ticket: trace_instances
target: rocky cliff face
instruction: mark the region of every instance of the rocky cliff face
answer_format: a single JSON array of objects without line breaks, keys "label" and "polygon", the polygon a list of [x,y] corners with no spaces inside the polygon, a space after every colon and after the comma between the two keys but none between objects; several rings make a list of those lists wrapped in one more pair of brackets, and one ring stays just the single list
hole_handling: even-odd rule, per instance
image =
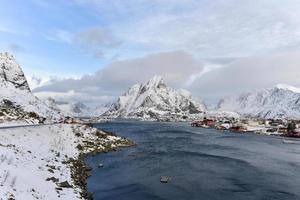
[{"label": "rocky cliff face", "polygon": [[203,113],[206,109],[204,103],[199,103],[193,100],[189,92],[185,90],[175,90],[171,88],[167,87],[163,80],[160,76],[156,76],[144,84],[137,84],[131,87],[128,91],[118,98],[118,100],[114,103],[113,103],[108,111],[104,113],[104,117],[105,116],[116,118],[134,118],[148,120],[163,120],[161,121],[185,120],[189,119],[196,115]]},{"label": "rocky cliff face", "polygon": [[253,92],[248,93],[223,99],[219,103],[218,108],[219,110],[234,111],[246,116],[265,118],[285,118],[300,119],[300,89],[287,85],[280,84],[272,88],[257,90]]},{"label": "rocky cliff face", "polygon": [[0,107],[2,115],[0,121],[11,120],[21,120],[26,118],[22,116],[31,116],[39,122],[47,120],[53,120],[58,119],[62,116],[56,111],[47,106],[44,102],[40,100],[31,93],[29,86],[23,72],[21,68],[17,63],[13,56],[6,53],[0,53]]},{"label": "rocky cliff face", "polygon": [[18,89],[30,91],[30,89],[24,74],[21,68],[16,61],[13,56],[8,53],[0,53],[0,84],[5,84],[10,83],[16,87],[14,88],[18,88]]}]

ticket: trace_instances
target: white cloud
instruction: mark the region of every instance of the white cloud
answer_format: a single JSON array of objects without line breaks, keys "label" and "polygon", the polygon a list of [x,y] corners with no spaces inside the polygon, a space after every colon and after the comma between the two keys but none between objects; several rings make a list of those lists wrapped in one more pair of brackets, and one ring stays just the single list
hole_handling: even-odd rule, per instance
[{"label": "white cloud", "polygon": [[109,49],[114,49],[120,46],[121,45],[121,41],[117,39],[111,31],[107,29],[97,27],[93,27],[80,32],[75,35],[73,42],[80,45],[84,52],[90,53],[94,55],[94,57],[99,58],[101,58],[105,56],[105,51]]},{"label": "white cloud", "polygon": [[115,49],[121,45],[121,41],[116,38],[112,32],[108,29],[97,27],[90,27],[92,28],[87,28],[81,31],[75,32],[68,31],[60,29],[53,30],[46,34],[44,34],[44,38],[51,41],[56,41],[65,43],[71,45],[77,46],[81,52],[93,55],[96,58],[103,58],[106,54],[105,52],[111,49]]},{"label": "white cloud", "polygon": [[[158,74],[163,76],[168,85],[175,87],[183,87],[185,82],[189,80],[190,76],[197,74],[203,70],[202,64],[187,53],[180,51],[175,52],[159,53],[136,59],[127,60],[115,62],[92,75],[88,75],[76,80],[72,78],[62,80],[52,81],[52,83],[35,89],[34,93],[47,92],[64,93],[72,90],[79,94],[76,98],[80,95],[87,97],[93,97],[95,98],[88,101],[95,100],[103,100],[103,96],[115,97],[120,95],[132,85],[146,81],[153,76]],[[104,103],[103,101],[98,103]]]},{"label": "white cloud", "polygon": [[300,6],[299,2],[291,1],[280,3],[277,1],[264,0],[253,3],[252,0],[241,1],[231,0],[227,1],[211,1],[205,5],[201,4],[202,8],[197,7],[181,14],[161,14],[148,17],[132,25],[131,29],[137,28],[135,34],[128,33],[125,37],[132,42],[140,43],[146,46],[156,46],[165,49],[183,49],[201,57],[234,57],[249,56],[267,52],[300,43],[300,15],[299,10]]},{"label": "white cloud", "polygon": [[[37,88],[35,92],[56,92],[61,93],[73,91],[72,97],[91,96],[101,99],[102,96],[117,96],[133,83],[142,82],[156,74],[162,75],[168,84],[175,87],[186,87],[198,96],[210,99],[216,99],[228,94],[241,92],[255,88],[268,87],[278,83],[287,83],[298,86],[299,69],[298,69],[300,45],[300,5],[299,0],[262,0],[258,1],[248,0],[152,0],[116,0],[112,1],[104,0],[72,0],[78,5],[89,9],[85,10],[94,17],[92,21],[80,27],[71,27],[77,31],[55,30],[47,35],[48,39],[64,42],[98,58],[119,56],[124,61],[114,62],[94,74],[82,77],[78,80],[71,78],[63,80],[57,80],[46,86]],[[202,60],[201,64],[198,60]]]},{"label": "white cloud", "polygon": [[240,59],[231,64],[226,67],[213,70],[207,73],[199,79],[198,78],[190,88],[195,94],[205,97],[207,99],[215,101],[225,96],[242,93],[261,88],[272,87],[280,83],[284,83],[299,87],[300,87],[300,70],[299,66],[300,60],[300,51],[296,51],[294,52],[290,52],[251,57]]},{"label": "white cloud", "polygon": [[75,37],[75,39],[77,42],[90,47],[102,46],[105,47],[114,47],[119,45],[121,43],[113,36],[112,32],[106,29],[99,28],[95,27],[96,28],[91,28],[78,33]]},{"label": "white cloud", "polygon": [[58,41],[70,44],[72,43],[74,35],[70,32],[65,30],[58,29],[51,31],[51,33],[45,34],[44,35],[45,39],[52,41]]},{"label": "white cloud", "polygon": [[142,0],[137,1],[131,0],[126,1],[120,0],[113,1],[101,0],[74,0],[80,5],[89,6],[97,12],[102,19],[114,22],[108,25],[113,31],[125,44],[143,51],[153,50],[154,51],[165,51],[184,50],[201,58],[226,57],[243,57],[275,51],[285,48],[295,48],[299,49],[300,39],[300,5],[299,0],[262,0],[258,1],[248,0],[217,0],[213,1],[203,0],[156,0],[152,1]]},{"label": "white cloud", "polygon": [[58,101],[67,102],[83,102],[90,105],[94,106],[98,106],[102,104],[103,103],[107,103],[112,101],[115,100],[115,96],[100,95],[96,96],[89,96],[88,94],[74,91],[75,90],[69,90],[71,91],[63,92],[36,92],[35,95],[39,98],[44,100],[48,98],[49,97],[53,98]]},{"label": "white cloud", "polygon": [[227,65],[223,64],[219,64],[213,63],[203,62],[203,70],[198,73],[192,74],[189,78],[185,83],[185,87],[190,87],[199,79],[201,79],[201,77],[205,76],[205,75],[213,70],[221,68]]},{"label": "white cloud", "polygon": [[25,49],[20,45],[13,43],[12,43],[8,45],[8,48],[11,52],[16,53],[25,51]]},{"label": "white cloud", "polygon": [[0,32],[14,34],[16,34],[16,31],[12,29],[7,27],[8,26],[0,25]]},{"label": "white cloud", "polygon": [[183,88],[188,89],[192,93],[194,97],[199,97],[208,101],[207,103],[216,102],[222,97],[249,91],[260,88],[271,87],[279,83],[284,83],[300,87],[300,70],[299,66],[300,60],[300,50],[291,52],[272,54],[242,58],[225,65],[200,62],[187,53],[183,52],[174,52],[160,53],[140,58],[115,62],[103,69],[91,75],[87,75],[77,79],[72,78],[60,80],[55,80],[50,84],[35,89],[34,92],[39,93],[51,94],[52,92],[61,94],[61,98],[63,98],[63,94],[73,90],[76,93],[66,99],[81,99],[90,103],[97,104],[105,103],[105,100],[111,100],[124,92],[127,88],[136,83],[140,83],[145,81],[157,74],[162,75],[169,86],[176,88]]}]

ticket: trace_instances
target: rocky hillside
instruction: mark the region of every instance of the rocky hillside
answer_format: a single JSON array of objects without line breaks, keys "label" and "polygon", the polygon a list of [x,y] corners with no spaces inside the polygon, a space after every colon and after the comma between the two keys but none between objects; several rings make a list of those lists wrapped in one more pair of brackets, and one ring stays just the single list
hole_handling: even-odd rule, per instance
[{"label": "rocky hillside", "polygon": [[185,90],[175,90],[171,88],[167,87],[163,80],[160,76],[156,76],[144,84],[137,84],[132,86],[128,91],[118,98],[118,100],[114,103],[113,103],[108,111],[104,113],[104,117],[105,116],[116,118],[131,118],[147,120],[171,121],[178,120],[187,120],[192,118],[202,113],[206,110],[204,103],[199,103],[193,100],[189,92]]},{"label": "rocky hillside", "polygon": [[44,102],[40,100],[31,93],[29,86],[23,72],[21,68],[17,63],[13,56],[7,53],[0,53],[0,106],[1,110],[0,115],[0,121],[22,119],[22,116],[31,116],[39,121],[44,121],[48,119],[51,120],[56,120],[60,118],[60,114],[56,111],[48,107]]},{"label": "rocky hillside", "polygon": [[264,118],[285,118],[300,119],[300,89],[287,85],[280,84],[272,88],[263,89],[248,93],[223,99],[219,102],[218,107],[219,110],[228,111],[234,111],[245,116],[257,117]]},{"label": "rocky hillside", "polygon": [[25,90],[30,91],[27,81],[23,72],[21,68],[16,61],[13,56],[7,53],[0,53],[0,84],[2,87],[6,85],[12,85],[16,88],[21,90]]}]

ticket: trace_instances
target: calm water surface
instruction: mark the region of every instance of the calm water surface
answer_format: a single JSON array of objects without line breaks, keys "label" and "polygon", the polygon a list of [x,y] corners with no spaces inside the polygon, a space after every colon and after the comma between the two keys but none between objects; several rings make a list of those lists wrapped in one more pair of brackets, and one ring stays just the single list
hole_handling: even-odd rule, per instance
[{"label": "calm water surface", "polygon": [[[300,141],[295,140],[295,144],[284,144],[281,137],[263,136],[251,134],[239,134],[208,129],[192,128],[186,123],[129,122],[112,122],[95,125],[99,128],[110,131],[133,140],[139,146],[118,151],[87,158],[87,162],[93,168],[92,175],[88,180],[88,190],[93,193],[96,200],[108,199],[113,200],[153,199],[158,200],[232,200],[269,200],[273,199],[284,200],[300,200]],[[167,184],[160,183],[160,176],[169,176],[173,179]],[[103,163],[105,168],[97,169],[98,163]]]}]

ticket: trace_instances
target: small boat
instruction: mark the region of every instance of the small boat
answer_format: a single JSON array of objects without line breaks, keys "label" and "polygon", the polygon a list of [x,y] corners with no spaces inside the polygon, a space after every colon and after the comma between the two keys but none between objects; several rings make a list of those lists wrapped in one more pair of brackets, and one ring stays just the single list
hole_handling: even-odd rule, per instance
[{"label": "small boat", "polygon": [[101,163],[99,163],[98,166],[98,168],[103,168],[105,166]]},{"label": "small boat", "polygon": [[172,179],[169,177],[165,176],[161,176],[160,178],[160,182],[163,183],[167,183]]}]

